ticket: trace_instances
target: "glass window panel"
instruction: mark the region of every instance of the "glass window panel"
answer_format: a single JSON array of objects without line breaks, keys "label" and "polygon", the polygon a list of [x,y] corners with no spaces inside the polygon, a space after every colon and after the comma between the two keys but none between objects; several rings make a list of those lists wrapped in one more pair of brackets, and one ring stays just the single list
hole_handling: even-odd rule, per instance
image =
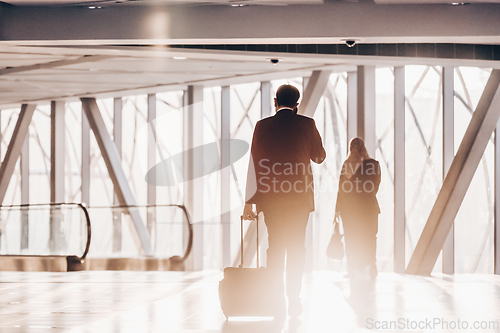
[{"label": "glass window panel", "polygon": [[[494,246],[494,146],[492,139],[487,147],[480,162],[455,220],[455,269],[457,273],[493,273],[494,259],[493,251]],[[490,73],[490,69],[459,67],[455,69],[455,117],[454,121],[455,133],[455,149],[458,149],[474,111],[485,87]]]},{"label": "glass window panel", "polygon": [[[408,262],[424,227],[439,191],[442,181],[442,110],[441,87],[441,68],[422,66],[406,66],[406,162],[405,176],[406,188],[406,211],[407,221],[406,258]],[[434,270],[441,271],[441,260],[438,260]]]}]

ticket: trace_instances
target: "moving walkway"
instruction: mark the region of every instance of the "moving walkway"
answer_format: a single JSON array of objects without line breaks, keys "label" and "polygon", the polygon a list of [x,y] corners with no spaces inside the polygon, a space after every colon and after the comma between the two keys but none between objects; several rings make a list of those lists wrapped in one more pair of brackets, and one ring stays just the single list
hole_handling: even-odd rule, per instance
[{"label": "moving walkway", "polygon": [[[29,204],[0,206],[0,271],[54,271],[59,272],[89,270],[185,270],[185,262],[191,252],[193,239],[193,230],[190,216],[185,206],[173,204],[167,205],[108,206],[88,207],[80,203],[52,203],[50,204]],[[152,243],[156,246],[154,256],[142,256],[137,253],[131,253],[130,234],[127,224],[127,213],[131,210],[141,210],[147,214],[153,214],[148,218],[154,218],[154,223],[149,224]],[[157,219],[158,213],[160,209],[171,211]],[[116,251],[116,243],[129,251]],[[183,255],[172,255],[172,251],[183,251]],[[119,232],[115,228],[121,226]],[[170,216],[170,220],[164,221]]]}]

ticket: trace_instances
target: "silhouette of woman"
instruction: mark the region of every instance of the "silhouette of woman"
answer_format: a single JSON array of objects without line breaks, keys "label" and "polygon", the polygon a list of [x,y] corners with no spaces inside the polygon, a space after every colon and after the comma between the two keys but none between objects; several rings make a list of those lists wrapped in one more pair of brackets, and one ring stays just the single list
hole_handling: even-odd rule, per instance
[{"label": "silhouette of woman", "polygon": [[378,230],[378,216],[380,210],[376,196],[381,178],[380,163],[370,157],[361,138],[353,138],[350,142],[348,156],[342,167],[339,183],[339,189],[337,198],[335,218],[341,217],[343,223],[345,246],[349,277],[354,278],[369,267],[370,278],[374,279],[378,275],[376,264],[376,237]]}]

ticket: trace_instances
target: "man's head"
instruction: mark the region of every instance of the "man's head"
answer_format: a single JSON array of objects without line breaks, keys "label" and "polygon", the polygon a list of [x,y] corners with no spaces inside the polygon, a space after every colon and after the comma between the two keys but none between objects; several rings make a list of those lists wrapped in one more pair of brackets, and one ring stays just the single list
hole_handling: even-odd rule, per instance
[{"label": "man's head", "polygon": [[298,89],[291,85],[286,84],[281,86],[276,90],[275,105],[276,109],[283,107],[287,107],[292,109],[296,108],[298,104],[297,102],[300,97],[300,93]]}]

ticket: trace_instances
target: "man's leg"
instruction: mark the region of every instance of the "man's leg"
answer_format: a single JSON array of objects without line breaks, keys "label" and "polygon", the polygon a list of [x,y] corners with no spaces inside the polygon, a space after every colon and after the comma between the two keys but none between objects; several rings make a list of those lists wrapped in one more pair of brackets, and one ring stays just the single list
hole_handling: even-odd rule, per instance
[{"label": "man's leg", "polygon": [[287,284],[286,290],[289,302],[289,315],[296,317],[302,313],[302,306],[300,302],[300,295],[305,264],[305,232],[309,216],[309,212],[304,210],[298,210],[293,207],[287,207],[282,209],[276,209],[264,211],[265,222],[268,229],[268,239],[269,245],[267,253],[267,267],[272,275],[279,297],[284,299],[284,290],[283,279],[285,263],[285,250],[287,254],[286,266]]},{"label": "man's leg", "polygon": [[302,285],[302,281],[305,265],[305,255],[306,251],[305,246],[305,237],[307,221],[309,214],[308,212],[306,213],[298,214],[294,219],[295,224],[288,234],[289,238],[287,240],[287,253],[286,266],[287,296],[298,298],[300,295]]},{"label": "man's leg", "polygon": [[285,245],[286,245],[278,215],[273,211],[264,211],[264,217],[267,228],[268,236],[267,263],[266,267],[269,273],[270,283],[275,291],[276,291],[273,297],[277,307],[277,312],[284,312],[285,308],[285,294],[284,278],[285,256]]},{"label": "man's leg", "polygon": [[281,288],[284,293],[284,278],[285,256],[285,243],[280,232],[274,228],[268,226],[268,240],[267,259],[267,263],[266,267],[272,276],[277,288]]},{"label": "man's leg", "polygon": [[289,225],[287,236],[286,274],[286,290],[289,303],[289,313],[291,317],[298,317],[302,312],[302,307],[300,299],[300,295],[302,287],[302,281],[305,265],[305,255],[306,251],[305,246],[305,238],[306,228],[309,216],[309,211],[296,211],[291,213],[294,215],[288,217]]}]

